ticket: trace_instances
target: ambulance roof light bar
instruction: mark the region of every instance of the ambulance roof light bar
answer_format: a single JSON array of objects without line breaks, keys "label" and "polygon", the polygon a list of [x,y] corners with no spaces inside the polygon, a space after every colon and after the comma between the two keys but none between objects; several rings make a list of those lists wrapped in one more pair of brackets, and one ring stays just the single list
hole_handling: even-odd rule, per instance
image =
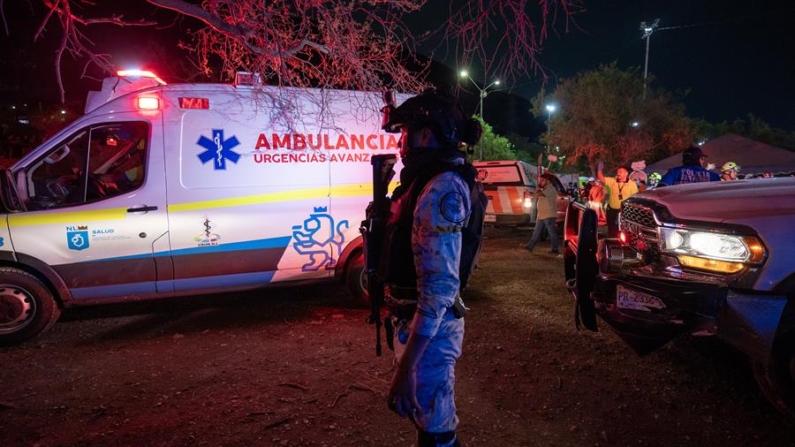
[{"label": "ambulance roof light bar", "polygon": [[122,77],[141,77],[150,78],[162,85],[166,85],[166,82],[164,81],[152,72],[147,70],[131,69],[129,70],[121,70],[117,71],[117,76]]}]

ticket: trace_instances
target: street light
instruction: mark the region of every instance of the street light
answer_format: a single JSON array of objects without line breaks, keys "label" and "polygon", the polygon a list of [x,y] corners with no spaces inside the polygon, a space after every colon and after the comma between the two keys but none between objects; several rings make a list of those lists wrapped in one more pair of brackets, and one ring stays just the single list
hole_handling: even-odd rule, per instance
[{"label": "street light", "polygon": [[[469,79],[472,83],[479,91],[480,102],[478,111],[481,118],[485,123],[485,119],[483,113],[483,100],[488,94],[487,90],[491,87],[500,84],[500,81],[498,79],[493,81],[484,88],[481,88],[469,75],[467,70],[462,70],[459,74],[461,78],[465,78]],[[479,142],[480,150],[480,160],[483,160],[483,145],[482,140]]]},{"label": "street light", "polygon": [[547,104],[545,107],[548,113],[547,132],[547,147],[549,150],[549,141],[551,129],[551,114],[556,110],[556,106],[553,104]]},{"label": "street light", "polygon": [[[545,108],[548,114],[547,125],[547,147],[548,155],[551,154],[550,147],[551,118],[552,113],[556,110],[556,105],[552,104],[546,104]],[[539,153],[538,158],[537,175],[540,177],[543,171],[542,162],[542,153]]]},{"label": "street light", "polygon": [[480,100],[479,109],[479,114],[481,118],[485,121],[483,111],[483,100],[488,94],[488,89],[493,86],[501,84],[499,80],[495,80],[489,84],[484,88],[482,88],[471,78],[466,70],[462,70],[460,73],[460,77],[469,79],[475,86],[479,91]]},{"label": "street light", "polygon": [[644,80],[643,100],[646,96],[646,82],[648,70],[649,48],[650,37],[659,24],[659,18],[654,20],[654,22],[647,26],[646,22],[640,22],[640,30],[644,32],[643,38],[647,39],[646,40],[646,45],[645,64],[643,82]]}]

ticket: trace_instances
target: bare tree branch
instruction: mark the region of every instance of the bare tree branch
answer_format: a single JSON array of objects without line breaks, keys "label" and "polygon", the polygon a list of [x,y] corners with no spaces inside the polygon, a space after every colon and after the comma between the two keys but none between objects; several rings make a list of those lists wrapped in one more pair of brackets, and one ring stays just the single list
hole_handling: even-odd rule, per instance
[{"label": "bare tree branch", "polygon": [[6,35],[9,35],[9,30],[4,10],[4,0],[0,0],[0,16],[2,16],[3,25],[4,29]]},{"label": "bare tree branch", "polygon": [[[407,24],[407,15],[415,13],[421,14],[428,0],[204,0],[197,2],[182,0],[137,0],[142,5],[151,5],[185,19],[187,24],[198,23],[177,46],[192,52],[202,77],[209,80],[230,80],[236,71],[243,70],[260,73],[267,83],[303,87],[307,86],[367,90],[380,90],[386,87],[408,92],[422,90],[431,61],[421,61],[414,53],[417,43]],[[581,0],[454,0],[449,3],[448,18],[422,16],[437,21],[423,37],[455,52],[456,58],[462,66],[477,61],[487,75],[495,75],[506,81],[541,71],[536,57],[561,11],[569,24],[569,17],[577,11]],[[87,61],[108,73],[114,68],[112,56],[100,52],[90,39],[87,29],[109,25],[123,28],[156,25],[154,21],[142,18],[128,19],[119,14],[108,14],[92,17],[88,12],[101,8],[87,1],[69,0],[41,0],[47,11],[34,35],[34,41],[59,24],[61,38],[55,61],[57,81],[63,98],[62,66],[64,53]],[[76,14],[71,6],[78,3],[87,14]]]}]

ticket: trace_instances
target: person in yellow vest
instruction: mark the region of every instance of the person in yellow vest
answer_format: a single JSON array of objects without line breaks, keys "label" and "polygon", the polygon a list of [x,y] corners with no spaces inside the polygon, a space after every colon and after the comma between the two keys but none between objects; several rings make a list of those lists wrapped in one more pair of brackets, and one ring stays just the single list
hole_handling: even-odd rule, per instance
[{"label": "person in yellow vest", "polygon": [[597,178],[609,188],[608,204],[606,214],[609,237],[618,237],[619,232],[618,221],[622,202],[638,192],[638,185],[633,181],[629,180],[630,169],[625,166],[619,166],[616,170],[616,177],[606,177],[603,172],[604,166],[603,162],[599,161],[597,165]]}]

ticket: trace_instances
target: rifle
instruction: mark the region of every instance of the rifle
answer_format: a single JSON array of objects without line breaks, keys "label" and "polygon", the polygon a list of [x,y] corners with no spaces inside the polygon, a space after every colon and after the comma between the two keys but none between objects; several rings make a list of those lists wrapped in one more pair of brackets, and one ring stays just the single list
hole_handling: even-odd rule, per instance
[{"label": "rifle", "polygon": [[382,324],[381,311],[384,301],[384,281],[378,274],[378,269],[385,232],[386,224],[390,214],[390,201],[387,197],[388,187],[394,175],[394,168],[397,158],[395,154],[384,154],[371,157],[373,181],[373,199],[368,206],[366,212],[366,218],[361,224],[360,228],[364,241],[365,272],[368,280],[368,291],[371,307],[371,313],[367,320],[367,323],[376,325],[376,355],[381,356],[381,340],[380,331]]}]

